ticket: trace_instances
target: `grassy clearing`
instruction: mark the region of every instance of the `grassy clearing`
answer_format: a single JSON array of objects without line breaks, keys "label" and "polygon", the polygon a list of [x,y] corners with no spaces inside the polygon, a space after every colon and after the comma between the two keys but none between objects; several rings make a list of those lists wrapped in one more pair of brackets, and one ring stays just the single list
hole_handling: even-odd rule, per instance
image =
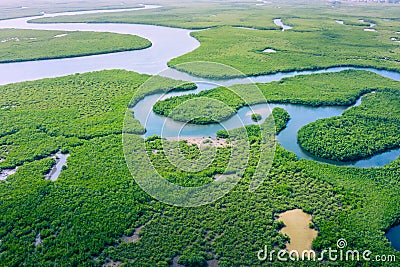
[{"label": "grassy clearing", "polygon": [[147,48],[151,46],[151,42],[146,39],[137,36],[107,33],[85,32],[69,32],[53,31],[31,30],[7,29],[0,29],[0,48],[2,52],[0,56],[0,63],[25,61],[62,58],[92,55],[135,50]]}]

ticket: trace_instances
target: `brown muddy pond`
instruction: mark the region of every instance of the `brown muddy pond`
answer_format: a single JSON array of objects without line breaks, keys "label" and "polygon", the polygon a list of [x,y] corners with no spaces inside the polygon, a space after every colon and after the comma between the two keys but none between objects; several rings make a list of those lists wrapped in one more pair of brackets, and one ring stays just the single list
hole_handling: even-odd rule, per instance
[{"label": "brown muddy pond", "polygon": [[318,233],[315,229],[310,229],[310,224],[312,221],[312,216],[306,213],[300,209],[293,209],[280,214],[278,220],[283,222],[286,226],[280,232],[290,237],[290,242],[286,244],[287,251],[297,250],[300,254],[305,250],[312,250],[312,241],[317,237]]}]

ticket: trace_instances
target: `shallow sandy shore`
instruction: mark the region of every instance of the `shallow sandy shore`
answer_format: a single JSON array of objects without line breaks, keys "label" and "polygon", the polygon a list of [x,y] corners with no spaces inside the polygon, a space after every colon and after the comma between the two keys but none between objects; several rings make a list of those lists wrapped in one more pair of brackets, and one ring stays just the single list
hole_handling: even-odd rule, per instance
[{"label": "shallow sandy shore", "polygon": [[172,141],[183,141],[183,140],[187,141],[188,144],[194,144],[200,147],[203,146],[223,147],[227,146],[228,144],[226,140],[227,139],[219,139],[200,137],[183,137],[179,138],[167,138],[167,140]]},{"label": "shallow sandy shore", "polygon": [[123,262],[119,261],[115,261],[111,260],[109,261],[102,266],[107,267],[118,267],[123,265]]},{"label": "shallow sandy shore", "polygon": [[1,106],[0,109],[7,109],[14,108],[17,106],[13,105],[7,105],[5,106]]},{"label": "shallow sandy shore", "polygon": [[55,159],[56,163],[52,168],[49,173],[45,175],[45,179],[53,181],[53,182],[57,180],[62,171],[63,166],[66,166],[67,164],[67,158],[71,155],[69,154],[62,154],[61,152],[57,152],[57,153],[50,156],[51,157],[54,159]]},{"label": "shallow sandy shore", "polygon": [[67,36],[69,34],[61,34],[54,36],[54,38],[58,38]]},{"label": "shallow sandy shore", "polygon": [[262,52],[269,53],[276,53],[277,51],[273,49],[268,48],[266,49]]},{"label": "shallow sandy shore", "polygon": [[8,176],[15,174],[18,168],[18,167],[14,169],[5,169],[0,172],[0,181],[3,180],[3,181],[7,179]]},{"label": "shallow sandy shore", "polygon": [[139,235],[142,230],[144,227],[144,225],[141,226],[135,229],[134,233],[132,234],[134,235],[129,236],[125,236],[125,234],[122,238],[122,241],[126,243],[131,243],[139,241],[140,237]]},{"label": "shallow sandy shore", "polygon": [[214,178],[215,181],[220,181],[225,180],[230,178],[233,179],[237,178],[238,177],[233,174],[228,174],[230,175],[224,174],[216,174]]},{"label": "shallow sandy shore", "polygon": [[260,30],[258,29],[249,27],[239,26],[235,26],[237,27],[233,27],[239,29],[254,30]]}]

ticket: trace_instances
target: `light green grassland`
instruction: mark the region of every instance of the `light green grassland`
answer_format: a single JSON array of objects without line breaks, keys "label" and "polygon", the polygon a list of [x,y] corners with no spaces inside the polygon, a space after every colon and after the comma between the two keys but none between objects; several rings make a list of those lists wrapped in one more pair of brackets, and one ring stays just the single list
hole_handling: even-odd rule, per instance
[{"label": "light green grassland", "polygon": [[[200,41],[201,46],[194,51],[170,61],[168,65],[194,75],[217,78],[225,78],[233,75],[222,71],[210,70],[201,66],[197,67],[193,65],[178,65],[181,63],[197,61],[212,61],[229,65],[241,71],[247,75],[254,75],[271,73],[283,71],[326,68],[332,66],[367,66],[385,69],[399,70],[400,50],[400,44],[391,40],[400,29],[400,22],[397,17],[400,7],[396,5],[355,5],[342,4],[332,7],[331,4],[319,2],[312,6],[294,2],[278,2],[256,7],[255,2],[238,4],[207,3],[201,2],[185,6],[169,5],[159,9],[136,12],[129,12],[117,14],[99,14],[39,19],[34,21],[43,23],[54,22],[88,22],[95,23],[106,22],[154,24],[168,26],[199,29],[210,28],[199,32],[193,32],[192,36]],[[293,29],[283,32],[273,23],[273,18],[282,18],[283,22],[293,27]],[[376,23],[376,32],[365,32],[364,29],[368,23],[359,23],[359,19]],[[267,48],[275,49],[277,53],[267,53],[261,52]],[[334,19],[343,19],[347,25],[338,25]],[[235,26],[255,28],[261,30],[252,30],[235,28]],[[381,18],[394,18],[390,21],[385,21]]]},{"label": "light green grassland", "polygon": [[99,9],[109,9],[132,8],[136,8],[141,6],[137,5],[143,3],[142,1],[128,0],[123,1],[107,0],[88,1],[72,0],[68,1],[58,0],[35,0],[34,3],[30,0],[3,0],[0,4],[0,20],[22,17],[30,16],[34,16],[41,15],[42,12],[49,13],[63,12],[70,11],[75,11]]},{"label": "light green grassland", "polygon": [[[397,5],[373,4],[369,5],[353,3],[343,3],[334,7],[329,3],[321,1],[308,1],[307,5],[298,1],[275,1],[271,3],[259,6],[257,1],[247,0],[236,0],[228,1],[218,0],[212,1],[206,0],[196,1],[184,0],[182,1],[165,1],[161,3],[162,7],[157,9],[137,11],[121,13],[95,14],[41,19],[34,21],[43,23],[54,22],[79,22],[100,23],[104,22],[117,23],[140,23],[192,29],[201,29],[219,26],[235,26],[252,27],[262,29],[279,29],[272,21],[273,18],[281,18],[285,19],[294,18],[311,19],[316,18],[320,23],[327,19],[338,18],[351,18],[355,19],[363,18],[367,21],[372,18],[394,18],[396,21],[399,7]],[[297,10],[296,15],[292,15],[294,10]],[[145,3],[155,3],[143,1]]]},{"label": "light green grassland", "polygon": [[146,39],[137,36],[109,33],[85,32],[80,32],[76,31],[72,32],[33,30],[5,29],[0,29],[0,47],[1,51],[0,58],[0,63],[47,59],[62,58],[82,56],[109,53],[143,49],[151,46],[151,42]]},{"label": "light green grassland", "polygon": [[[170,61],[169,66],[194,75],[216,78],[228,78],[231,74],[218,71],[212,71],[193,64],[187,65],[178,65],[187,62],[191,62],[212,60],[216,62],[232,66],[247,75],[254,75],[309,69],[321,69],[336,66],[376,67],[382,69],[399,70],[400,50],[400,44],[390,40],[395,33],[390,30],[383,29],[376,32],[365,32],[361,27],[352,27],[340,25],[332,20],[322,25],[319,29],[305,32],[301,30],[273,31],[262,31],[239,29],[225,26],[192,33],[194,37],[200,41],[201,46],[194,51]],[[277,53],[266,53],[262,51],[268,48],[273,49]]]}]

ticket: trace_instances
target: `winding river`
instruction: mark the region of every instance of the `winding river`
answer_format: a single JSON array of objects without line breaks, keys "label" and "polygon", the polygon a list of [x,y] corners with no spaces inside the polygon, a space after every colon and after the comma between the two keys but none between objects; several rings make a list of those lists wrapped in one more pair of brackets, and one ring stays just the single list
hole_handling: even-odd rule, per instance
[{"label": "winding river", "polygon": [[[148,49],[108,54],[61,59],[21,62],[0,64],[0,84],[4,84],[63,76],[71,74],[110,69],[124,69],[149,74],[160,74],[172,78],[192,81],[198,83],[198,89],[189,93],[194,93],[214,88],[218,85],[228,85],[249,83],[249,78],[216,81],[194,77],[167,67],[167,61],[192,51],[200,45],[198,41],[190,36],[191,30],[149,25],[110,23],[91,24],[79,23],[36,24],[27,22],[33,19],[66,15],[75,15],[124,11],[128,10],[95,10],[92,11],[68,12],[0,21],[0,29],[5,28],[74,31],[91,31],[138,35],[151,41],[153,45]],[[265,116],[269,114],[270,108],[281,107],[287,110],[291,116],[288,127],[279,134],[278,139],[282,146],[295,153],[300,158],[310,159],[333,164],[360,167],[373,167],[382,166],[400,157],[400,149],[394,150],[380,154],[368,159],[345,163],[328,161],[314,157],[301,149],[297,143],[297,132],[301,127],[318,119],[341,115],[349,107],[321,107],[317,108],[299,105],[284,104],[272,105],[255,105],[251,107],[245,107],[239,110],[238,117],[246,124],[252,124],[251,115],[254,111]],[[222,129],[222,125],[185,125],[167,118],[158,116],[152,112],[152,107],[158,99],[185,94],[189,92],[173,92],[164,96],[157,94],[146,97],[134,107],[135,116],[147,129],[146,135],[161,134],[166,137],[175,137],[179,131],[181,136],[188,137],[214,136],[217,130]],[[336,67],[323,70],[280,73],[250,77],[253,82],[265,82],[278,81],[286,77],[328,72],[337,72],[348,69],[355,69],[371,71],[385,77],[400,81],[400,73],[369,68]],[[223,126],[230,129],[238,127],[236,116],[224,122]],[[153,5],[144,5],[143,7],[129,10],[137,10],[150,9],[160,7]],[[362,103],[360,98],[355,105]],[[165,122],[166,127],[162,128]]]}]

